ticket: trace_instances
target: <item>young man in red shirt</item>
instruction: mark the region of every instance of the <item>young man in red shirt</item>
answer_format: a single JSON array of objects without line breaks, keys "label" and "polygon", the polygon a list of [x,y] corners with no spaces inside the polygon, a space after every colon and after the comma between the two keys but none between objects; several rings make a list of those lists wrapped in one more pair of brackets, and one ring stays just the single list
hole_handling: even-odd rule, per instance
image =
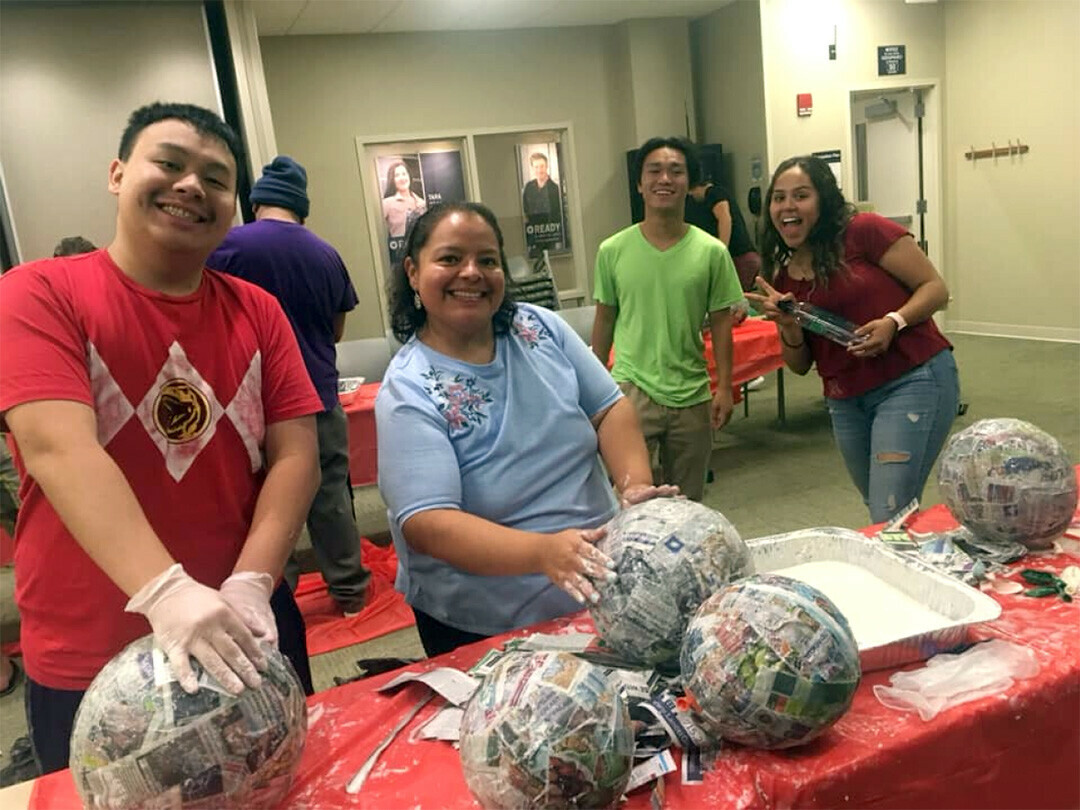
[{"label": "young man in red shirt", "polygon": [[[0,412],[16,443],[22,502],[15,549],[16,592],[27,681],[28,722],[36,756],[44,773],[67,766],[70,732],[78,704],[94,676],[122,647],[151,630],[167,654],[176,680],[190,693],[198,687],[188,658],[193,655],[227,690],[259,685],[264,642],[279,642],[272,601],[286,600],[302,626],[287,586],[274,589],[319,480],[314,415],[321,407],[301,360],[295,337],[276,300],[253,285],[204,269],[205,259],[226,234],[234,215],[240,147],[236,134],[213,113],[190,105],[158,103],[134,111],[109,169],[108,190],[118,198],[116,235],[107,248],[81,256],[33,262],[10,270],[0,281],[0,367]],[[295,628],[281,624],[281,636],[297,643]],[[306,666],[306,653],[292,650],[295,662]]]}]

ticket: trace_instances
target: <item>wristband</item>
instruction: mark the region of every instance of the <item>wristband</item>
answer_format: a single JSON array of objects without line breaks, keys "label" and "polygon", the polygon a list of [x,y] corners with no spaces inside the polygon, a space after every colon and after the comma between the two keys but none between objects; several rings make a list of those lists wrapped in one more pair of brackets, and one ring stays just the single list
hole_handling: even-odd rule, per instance
[{"label": "wristband", "polygon": [[886,313],[885,317],[893,320],[897,327],[897,332],[904,330],[908,324],[902,315],[896,311],[891,311]]}]

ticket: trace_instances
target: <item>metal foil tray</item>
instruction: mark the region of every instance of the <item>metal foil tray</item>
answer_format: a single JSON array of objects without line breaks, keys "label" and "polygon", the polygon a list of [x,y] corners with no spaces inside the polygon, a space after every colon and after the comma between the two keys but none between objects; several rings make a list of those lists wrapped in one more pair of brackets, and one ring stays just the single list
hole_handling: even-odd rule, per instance
[{"label": "metal foil tray", "polygon": [[[779,572],[799,566],[805,571],[829,572],[828,585],[805,578],[831,598],[850,621],[859,647],[860,662],[864,672],[895,667],[928,658],[965,642],[969,625],[997,619],[1002,607],[991,597],[916,560],[897,553],[882,543],[847,528],[821,527],[754,539],[747,541],[756,573]],[[828,563],[832,566],[809,566],[813,563]]]}]

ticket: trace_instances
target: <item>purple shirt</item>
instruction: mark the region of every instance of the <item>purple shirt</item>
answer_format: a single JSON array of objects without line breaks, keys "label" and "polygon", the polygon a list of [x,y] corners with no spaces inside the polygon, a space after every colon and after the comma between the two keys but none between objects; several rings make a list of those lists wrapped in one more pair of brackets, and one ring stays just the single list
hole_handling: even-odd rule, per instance
[{"label": "purple shirt", "polygon": [[232,229],[221,244],[207,260],[207,267],[239,277],[265,289],[278,299],[296,335],[307,370],[325,409],[329,412],[338,402],[334,319],[338,314],[352,310],[359,301],[342,260],[335,249],[301,224],[265,219]]}]

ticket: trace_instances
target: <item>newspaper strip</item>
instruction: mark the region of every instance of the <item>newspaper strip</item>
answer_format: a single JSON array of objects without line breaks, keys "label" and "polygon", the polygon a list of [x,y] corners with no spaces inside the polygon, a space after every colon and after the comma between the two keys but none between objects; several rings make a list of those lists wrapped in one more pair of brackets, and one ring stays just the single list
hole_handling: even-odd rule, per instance
[{"label": "newspaper strip", "polygon": [[453,706],[445,706],[429,720],[417,729],[410,739],[430,739],[456,742],[460,739],[461,727],[461,722],[464,712],[464,708]]},{"label": "newspaper strip", "polygon": [[347,783],[345,789],[348,794],[355,794],[359,792],[381,755],[396,738],[399,733],[408,725],[419,712],[436,694],[432,691],[428,691],[390,731],[373,751],[369,755],[361,767]]},{"label": "newspaper strip", "polygon": [[666,774],[675,770],[677,766],[670,751],[663,751],[636,765],[631,772],[630,780],[625,790],[628,793],[655,779],[661,779]]},{"label": "newspaper strip", "polygon": [[688,713],[678,709],[674,696],[669,693],[662,693],[641,704],[641,708],[651,712],[659,721],[675,743],[682,749],[682,784],[695,784],[703,781],[703,769],[701,755],[702,748],[714,746],[706,732],[691,719]]},{"label": "newspaper strip", "polygon": [[583,651],[596,641],[597,635],[588,633],[575,632],[563,634],[545,634],[541,633],[533,634],[525,638],[518,648],[522,650],[539,651],[564,651],[574,653]]},{"label": "newspaper strip", "polygon": [[419,682],[426,685],[455,706],[461,706],[467,703],[479,685],[479,680],[459,670],[448,667],[439,667],[423,672],[406,672],[397,676],[379,688],[378,691],[389,691],[409,682]]}]

